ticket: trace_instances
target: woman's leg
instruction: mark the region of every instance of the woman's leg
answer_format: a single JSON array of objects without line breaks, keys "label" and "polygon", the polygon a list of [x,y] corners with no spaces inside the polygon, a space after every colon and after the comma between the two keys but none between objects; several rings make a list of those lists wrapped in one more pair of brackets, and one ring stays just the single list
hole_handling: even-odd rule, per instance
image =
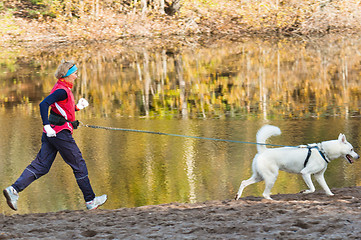
[{"label": "woman's leg", "polygon": [[57,151],[48,140],[49,138],[43,132],[42,139],[42,145],[40,150],[35,159],[31,163],[31,164],[27,166],[21,175],[12,186],[14,187],[17,192],[21,192],[23,190],[34,181],[49,172],[50,169],[53,163],[57,153]]},{"label": "woman's leg", "polygon": [[92,189],[88,176],[88,172],[86,164],[78,147],[70,132],[66,130],[57,133],[56,140],[49,140],[57,149],[63,158],[66,163],[70,165],[73,170],[74,175],[78,184],[78,185],[82,192],[86,202],[93,200],[96,197]]}]

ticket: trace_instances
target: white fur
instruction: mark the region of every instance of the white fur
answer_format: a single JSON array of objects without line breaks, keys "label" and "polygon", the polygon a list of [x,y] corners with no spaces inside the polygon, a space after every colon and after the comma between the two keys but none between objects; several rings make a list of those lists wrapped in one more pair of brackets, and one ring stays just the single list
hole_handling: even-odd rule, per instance
[{"label": "white fur", "polygon": [[[257,145],[258,152],[253,160],[252,167],[253,175],[249,179],[242,181],[236,197],[236,201],[240,198],[245,187],[251,184],[265,180],[265,188],[263,195],[266,199],[270,199],[271,190],[277,178],[279,170],[280,170],[292,173],[300,173],[309,189],[304,191],[304,193],[311,193],[315,191],[315,188],[311,179],[311,174],[313,174],[316,180],[328,195],[332,196],[333,194],[329,188],[324,178],[324,173],[327,168],[327,163],[322,157],[316,148],[312,148],[312,153],[305,168],[304,166],[305,160],[307,156],[308,150],[307,146],[272,148],[268,148],[264,145]],[[324,142],[317,144],[311,144],[308,146],[318,146],[323,149],[326,156],[329,161],[343,156],[347,159],[351,157],[356,159],[360,157],[353,149],[352,145],[348,143],[344,134],[340,134],[337,140],[324,141]],[[265,143],[269,137],[282,134],[279,128],[275,126],[265,125],[257,132],[257,143]]]}]

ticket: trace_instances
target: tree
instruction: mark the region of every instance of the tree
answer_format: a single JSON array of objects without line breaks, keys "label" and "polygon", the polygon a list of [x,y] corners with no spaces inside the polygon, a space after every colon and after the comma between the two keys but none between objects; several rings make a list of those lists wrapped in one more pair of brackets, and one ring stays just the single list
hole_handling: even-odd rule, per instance
[{"label": "tree", "polygon": [[[142,14],[145,14],[147,12],[148,8],[152,8],[158,11],[162,14],[166,14],[172,16],[179,12],[181,6],[180,1],[181,0],[173,0],[169,1],[165,0],[140,0],[142,12]],[[137,2],[137,0],[134,0],[134,6],[136,6]]]},{"label": "tree", "polygon": [[167,1],[165,1],[165,5],[166,5],[165,9],[164,9],[166,14],[172,16],[179,12],[181,6],[180,1],[181,0],[172,0],[172,2],[170,3]]}]

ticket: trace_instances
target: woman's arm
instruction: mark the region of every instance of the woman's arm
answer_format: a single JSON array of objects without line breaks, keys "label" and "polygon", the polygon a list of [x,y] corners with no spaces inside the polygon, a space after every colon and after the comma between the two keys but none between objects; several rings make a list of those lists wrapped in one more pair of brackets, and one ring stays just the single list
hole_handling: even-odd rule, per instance
[{"label": "woman's arm", "polygon": [[39,104],[40,108],[40,112],[43,123],[43,125],[47,125],[50,124],[48,119],[49,107],[52,104],[56,102],[65,100],[68,97],[66,91],[63,89],[58,89],[48,96]]}]

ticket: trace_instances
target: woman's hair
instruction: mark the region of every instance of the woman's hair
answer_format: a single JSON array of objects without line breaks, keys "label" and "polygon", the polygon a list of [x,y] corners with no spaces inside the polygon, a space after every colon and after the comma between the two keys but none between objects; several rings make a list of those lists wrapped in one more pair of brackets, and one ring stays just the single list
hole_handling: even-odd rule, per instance
[{"label": "woman's hair", "polygon": [[70,60],[71,61],[62,60],[55,73],[55,77],[58,79],[59,79],[66,75],[68,71],[75,63],[74,61]]}]

